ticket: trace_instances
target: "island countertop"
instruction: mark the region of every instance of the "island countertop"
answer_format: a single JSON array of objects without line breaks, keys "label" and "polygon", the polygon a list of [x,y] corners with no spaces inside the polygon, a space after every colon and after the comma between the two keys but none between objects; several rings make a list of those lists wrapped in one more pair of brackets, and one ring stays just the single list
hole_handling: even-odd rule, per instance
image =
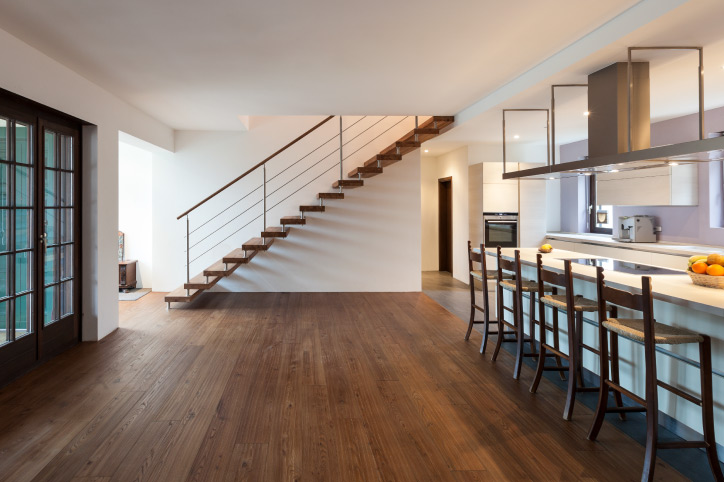
[{"label": "island countertop", "polygon": [[[724,318],[724,290],[705,287],[694,285],[686,272],[682,268],[681,275],[673,274],[665,274],[651,275],[654,299],[701,311]],[[571,251],[554,249],[551,253],[543,254],[543,262],[544,266],[560,271],[564,269],[563,259],[592,258],[602,258],[604,257]],[[604,272],[606,281],[614,286],[626,289],[632,288],[637,291],[641,289],[641,275],[637,275],[610,270]],[[572,263],[574,277],[595,283],[596,277],[596,270],[594,266]],[[521,253],[521,263],[525,266],[536,267],[538,248],[519,248]],[[513,259],[515,248],[502,248],[502,256],[508,259]],[[486,254],[493,257],[497,256],[496,248],[486,247]],[[479,248],[474,250],[479,253]]]}]

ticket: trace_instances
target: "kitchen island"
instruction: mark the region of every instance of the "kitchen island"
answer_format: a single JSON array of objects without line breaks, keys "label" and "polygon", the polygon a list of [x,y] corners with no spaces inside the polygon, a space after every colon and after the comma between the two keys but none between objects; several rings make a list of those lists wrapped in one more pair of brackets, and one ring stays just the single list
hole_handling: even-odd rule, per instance
[{"label": "kitchen island", "polygon": [[[708,335],[712,338],[712,361],[714,370],[713,393],[715,402],[724,399],[724,291],[694,285],[683,269],[687,266],[684,261],[680,274],[651,274],[654,299],[654,316],[658,322],[682,327]],[[695,394],[700,394],[698,362],[698,347],[694,345],[658,346],[657,362],[659,379],[674,386],[685,389]],[[644,361],[642,344],[620,338],[621,376],[622,385],[640,396],[644,395]],[[659,390],[659,409],[670,418],[668,425],[683,425],[702,433],[700,408],[663,390]],[[573,262],[574,292],[596,301],[596,267]],[[551,253],[543,254],[543,265],[553,270],[563,271],[565,259],[589,259],[602,257],[580,252],[554,249]],[[640,291],[641,275],[607,269],[604,273],[607,282],[612,286],[633,291]],[[537,248],[520,248],[523,278],[537,280],[535,267],[538,252]],[[583,331],[584,343],[598,348],[597,314],[586,313],[586,324]],[[724,440],[724,406],[720,403],[715,405],[715,419],[719,440]],[[590,352],[584,351],[583,366],[593,374],[598,374],[598,357]],[[502,255],[509,260],[514,258],[514,248],[503,248]],[[567,347],[565,324],[561,324],[561,342],[563,347]],[[485,254],[495,259],[496,249],[488,247]],[[504,291],[506,305],[511,306],[511,292]],[[679,433],[686,428],[674,427]],[[527,332],[528,322],[523,324]],[[552,320],[550,313],[546,319]],[[627,310],[620,310],[623,315]],[[527,318],[527,307],[524,311]]]}]

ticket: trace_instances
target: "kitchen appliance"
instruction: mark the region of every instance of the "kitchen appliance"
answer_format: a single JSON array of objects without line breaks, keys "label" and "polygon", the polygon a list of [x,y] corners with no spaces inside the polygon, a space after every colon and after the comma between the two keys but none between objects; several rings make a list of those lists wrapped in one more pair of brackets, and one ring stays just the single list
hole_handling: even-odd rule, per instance
[{"label": "kitchen appliance", "polygon": [[483,213],[485,245],[492,247],[500,246],[503,247],[518,247],[518,213],[489,213]]},{"label": "kitchen appliance", "polygon": [[623,242],[637,242],[654,243],[657,241],[656,234],[655,220],[654,216],[637,215],[632,216],[619,216],[619,234],[616,240]]}]

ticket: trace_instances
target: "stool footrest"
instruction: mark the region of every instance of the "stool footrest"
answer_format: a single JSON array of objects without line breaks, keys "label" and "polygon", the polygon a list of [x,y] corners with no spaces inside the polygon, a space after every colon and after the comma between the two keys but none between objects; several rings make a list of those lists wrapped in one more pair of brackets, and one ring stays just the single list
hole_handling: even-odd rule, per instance
[{"label": "stool footrest", "polygon": [[647,406],[646,401],[642,398],[610,380],[606,380],[605,383],[611,388],[626,396],[642,406],[645,407]]},{"label": "stool footrest", "polygon": [[476,304],[472,304],[473,307],[478,310],[483,312],[485,311],[483,307],[481,307]]},{"label": "stool footrest", "polygon": [[576,390],[578,392],[598,392],[600,389],[600,387],[577,387]]},{"label": "stool footrest", "polygon": [[543,347],[548,351],[552,352],[553,355],[556,356],[560,357],[566,360],[570,359],[568,355],[555,348],[550,346],[547,344],[543,344]]},{"label": "stool footrest", "polygon": [[600,356],[600,350],[583,343],[581,343],[581,347]]},{"label": "stool footrest", "polygon": [[702,403],[702,400],[676,387],[674,387],[660,380],[657,380],[657,385],[701,407]]},{"label": "stool footrest", "polygon": [[637,407],[617,407],[613,406],[615,407],[607,407],[606,411],[608,412],[606,413],[619,413],[640,412],[644,412],[646,411],[646,407],[641,406]]},{"label": "stool footrest", "polygon": [[670,442],[657,442],[657,448],[662,449],[669,449],[692,448],[703,448],[705,449],[709,447],[708,443],[704,441],[674,441]]}]

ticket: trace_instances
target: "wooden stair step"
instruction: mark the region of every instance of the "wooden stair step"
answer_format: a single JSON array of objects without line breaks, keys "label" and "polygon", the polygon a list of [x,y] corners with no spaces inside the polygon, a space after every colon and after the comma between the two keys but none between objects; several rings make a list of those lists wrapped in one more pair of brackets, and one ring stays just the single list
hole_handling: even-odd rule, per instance
[{"label": "wooden stair step", "polygon": [[164,298],[164,302],[191,302],[203,292],[203,290],[197,289],[193,289],[189,290],[187,295],[187,290],[181,287],[167,294]]},{"label": "wooden stair step", "polygon": [[240,267],[242,263],[224,263],[223,261],[219,261],[203,271],[204,276],[220,276],[224,277],[229,276],[238,268]]},{"label": "wooden stair step", "polygon": [[265,231],[261,234],[263,238],[285,238],[289,235],[290,228],[280,227],[267,227]]},{"label": "wooden stair step", "polygon": [[318,199],[344,199],[344,193],[336,192],[327,192],[323,193],[318,193]]},{"label": "wooden stair step", "polygon": [[402,155],[391,153],[393,154],[379,154],[364,163],[364,167],[373,166],[377,166],[381,164],[383,168],[402,160]]},{"label": "wooden stair step", "polygon": [[280,223],[283,225],[305,225],[307,220],[298,216],[286,216],[281,218]]},{"label": "wooden stair step", "polygon": [[245,264],[250,262],[253,257],[257,254],[257,251],[246,251],[241,248],[237,248],[222,258],[222,263],[233,264]]},{"label": "wooden stair step", "polygon": [[215,285],[221,278],[221,276],[207,276],[200,274],[191,279],[190,281],[184,284],[184,289],[192,289],[205,290],[209,289]]},{"label": "wooden stair step", "polygon": [[300,212],[325,212],[325,206],[321,205],[304,205],[299,207]]},{"label": "wooden stair step", "polygon": [[383,173],[383,168],[375,165],[371,165],[365,166],[358,167],[348,173],[349,178],[355,178],[360,177],[365,178],[372,177],[379,174]]},{"label": "wooden stair step", "polygon": [[412,140],[404,140],[398,141],[381,151],[381,154],[398,154],[403,156],[413,151],[421,146],[420,142],[414,141],[414,136]]},{"label": "wooden stair step", "polygon": [[249,240],[242,245],[242,250],[253,251],[264,251],[268,250],[273,243],[275,238],[266,238],[256,237]]},{"label": "wooden stair step", "polygon": [[414,134],[423,135],[425,134],[430,135],[439,135],[439,130],[438,128],[428,127],[421,127],[414,130]]},{"label": "wooden stair step", "polygon": [[361,187],[365,184],[363,180],[338,180],[333,183],[333,188],[337,188],[341,187],[346,188],[354,188]]}]

